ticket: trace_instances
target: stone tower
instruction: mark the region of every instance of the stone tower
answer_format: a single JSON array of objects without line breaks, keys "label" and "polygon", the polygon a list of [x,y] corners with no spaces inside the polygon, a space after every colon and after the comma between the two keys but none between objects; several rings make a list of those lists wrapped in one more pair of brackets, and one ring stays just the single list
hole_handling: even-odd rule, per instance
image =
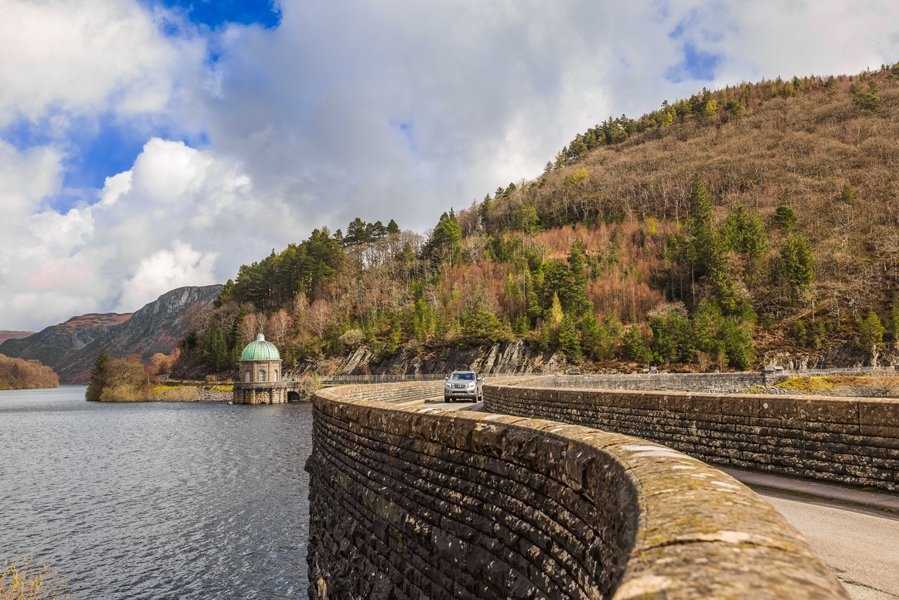
[{"label": "stone tower", "polygon": [[280,354],[276,346],[270,342],[266,341],[264,336],[261,332],[257,337],[244,348],[241,355],[239,365],[239,380],[235,383],[233,402],[243,404],[278,404],[287,402],[287,394],[286,385],[282,378]]}]

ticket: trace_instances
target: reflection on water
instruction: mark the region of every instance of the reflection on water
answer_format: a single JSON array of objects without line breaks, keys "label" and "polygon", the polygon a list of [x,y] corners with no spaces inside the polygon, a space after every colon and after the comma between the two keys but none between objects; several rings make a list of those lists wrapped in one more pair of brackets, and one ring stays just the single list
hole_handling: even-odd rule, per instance
[{"label": "reflection on water", "polygon": [[54,390],[0,391],[0,563],[24,559],[49,567],[66,579],[72,598],[293,598],[306,596],[306,542],[308,529],[307,474],[302,469],[311,447],[311,406],[305,405],[254,407],[213,404],[99,404],[83,401],[83,387],[65,387]]}]

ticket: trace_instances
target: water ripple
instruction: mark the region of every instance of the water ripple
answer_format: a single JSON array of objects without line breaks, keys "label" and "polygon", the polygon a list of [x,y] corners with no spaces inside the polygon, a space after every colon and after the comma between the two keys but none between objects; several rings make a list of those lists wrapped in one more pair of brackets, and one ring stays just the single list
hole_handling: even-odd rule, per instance
[{"label": "water ripple", "polygon": [[252,407],[211,404],[96,404],[83,401],[83,387],[66,387],[56,390],[0,391],[0,563],[30,558],[34,563],[48,566],[65,579],[72,598],[298,598],[306,595],[305,547],[308,532],[307,475],[302,469],[311,447],[311,408],[307,405]]}]

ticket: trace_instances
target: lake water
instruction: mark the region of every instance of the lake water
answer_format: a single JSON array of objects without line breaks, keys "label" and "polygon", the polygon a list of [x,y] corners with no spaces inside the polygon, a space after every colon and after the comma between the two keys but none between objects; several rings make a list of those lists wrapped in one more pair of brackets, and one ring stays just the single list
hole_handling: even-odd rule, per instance
[{"label": "lake water", "polygon": [[71,599],[162,598],[296,598],[306,597],[306,543],[308,531],[308,478],[303,467],[311,448],[311,406],[302,404],[260,407],[170,403],[102,404],[85,402],[83,387],[65,387],[53,390],[0,391],[0,565],[23,560],[49,568],[65,581]]}]

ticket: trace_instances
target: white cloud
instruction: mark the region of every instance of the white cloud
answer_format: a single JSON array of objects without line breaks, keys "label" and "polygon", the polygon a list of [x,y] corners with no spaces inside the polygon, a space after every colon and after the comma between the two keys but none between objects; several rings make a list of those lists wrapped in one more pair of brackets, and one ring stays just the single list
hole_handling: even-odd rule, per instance
[{"label": "white cloud", "polygon": [[[425,230],[447,206],[463,207],[503,183],[534,175],[574,134],[613,114],[636,115],[702,87],[782,75],[853,72],[899,59],[899,5],[890,1],[729,3],[689,1],[602,3],[591,0],[494,2],[409,2],[364,0],[352,3],[282,0],[282,23],[275,29],[236,25],[217,32],[162,35],[159,21],[170,16],[132,0],[53,1],[0,0],[0,127],[21,118],[40,123],[55,143],[25,151],[0,142],[0,198],[5,218],[0,224],[0,328],[36,327],[88,310],[135,310],[140,303],[177,285],[226,280],[240,265],[301,238],[318,225],[342,226],[354,216],[398,220],[401,226]],[[205,132],[209,145],[199,150],[180,142],[151,137],[129,170],[109,176],[89,202],[60,215],[48,208],[48,200],[60,192],[70,124],[112,115],[142,130],[163,121],[171,132]],[[717,58],[713,81],[671,81],[666,75],[683,62],[686,43]],[[216,47],[219,59],[211,66],[202,62],[205,47]]]},{"label": "white cloud", "polygon": [[216,283],[214,272],[215,253],[202,254],[183,242],[175,241],[170,249],[160,250],[140,261],[134,276],[125,283],[119,306],[122,311],[133,310],[157,298],[162,292],[186,285],[199,285]]},{"label": "white cloud", "polygon": [[160,20],[165,13],[158,11],[154,14],[134,0],[56,0],[36,2],[29,0],[1,0],[0,6],[0,73],[0,127],[22,117],[33,122],[52,115],[54,120],[48,124],[51,130],[66,130],[66,115],[89,115],[111,111],[124,116],[161,112],[169,107],[185,80],[196,75],[203,58],[203,45],[196,39],[166,38],[160,30]]},{"label": "white cloud", "polygon": [[250,178],[235,161],[176,142],[153,138],[146,144],[130,170],[108,178],[97,203],[60,214],[44,206],[43,199],[60,192],[60,155],[49,148],[20,152],[0,141],[0,203],[11,218],[0,221],[0,309],[4,326],[35,328],[84,312],[116,310],[125,312],[134,310],[174,287],[221,282],[230,277],[242,261],[271,251],[273,240],[297,239],[303,227],[282,201],[257,194]]}]

